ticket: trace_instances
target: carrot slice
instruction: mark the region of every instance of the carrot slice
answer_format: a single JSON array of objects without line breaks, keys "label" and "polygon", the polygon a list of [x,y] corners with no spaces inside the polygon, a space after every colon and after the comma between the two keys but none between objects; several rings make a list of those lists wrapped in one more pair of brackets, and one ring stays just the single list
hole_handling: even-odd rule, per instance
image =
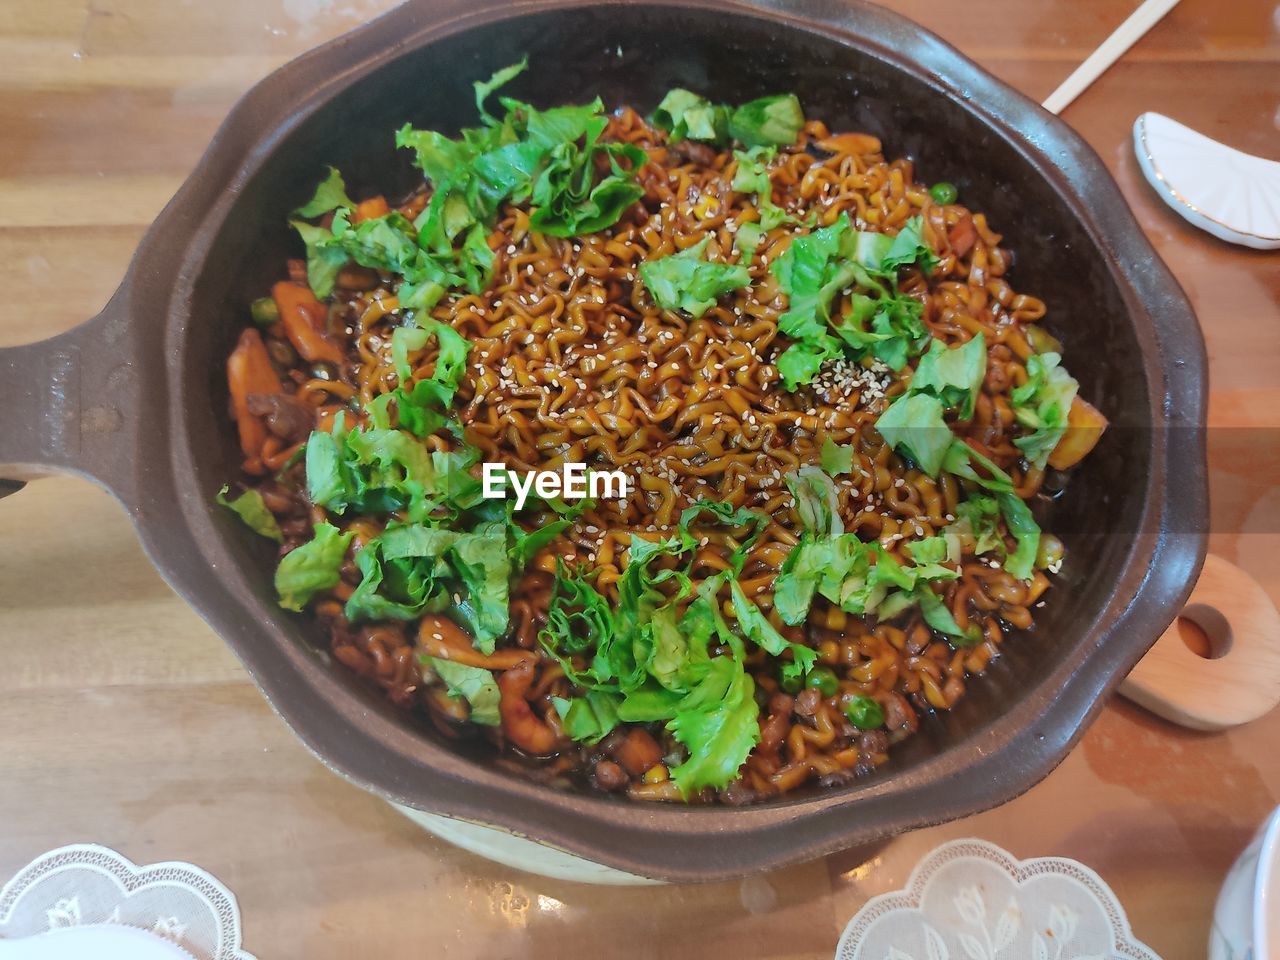
[{"label": "carrot slice", "polygon": [[390,211],[389,205],[383,196],[377,196],[358,204],[349,221],[354,224],[366,220],[379,218],[387,215]]},{"label": "carrot slice", "polygon": [[467,665],[497,670],[507,670],[535,660],[537,656],[529,651],[517,648],[505,648],[487,656],[474,648],[470,638],[458,625],[448,618],[440,615],[428,614],[420,622],[418,637],[418,649],[428,655],[453,661]]},{"label": "carrot slice", "polygon": [[236,420],[242,450],[246,458],[246,469],[250,472],[259,472],[262,468],[261,458],[267,435],[266,427],[260,419],[249,412],[247,399],[254,394],[275,394],[283,392],[282,384],[271,363],[270,357],[260,334],[256,329],[248,328],[242,332],[236,347],[227,360],[227,373],[233,413]]},{"label": "carrot slice", "polygon": [[308,286],[288,281],[281,281],[272,286],[272,296],[276,303],[288,338],[300,355],[309,363],[327,362],[340,366],[344,359],[342,350],[326,336],[325,329],[327,310],[316,298]]},{"label": "carrot slice", "polygon": [[859,156],[880,153],[882,148],[881,141],[875,136],[859,133],[843,133],[830,136],[822,140],[817,141],[817,146],[826,151],[839,155],[852,155]]},{"label": "carrot slice", "polygon": [[957,257],[964,257],[974,246],[978,238],[977,230],[971,216],[965,215],[951,229],[948,236],[948,243]]}]

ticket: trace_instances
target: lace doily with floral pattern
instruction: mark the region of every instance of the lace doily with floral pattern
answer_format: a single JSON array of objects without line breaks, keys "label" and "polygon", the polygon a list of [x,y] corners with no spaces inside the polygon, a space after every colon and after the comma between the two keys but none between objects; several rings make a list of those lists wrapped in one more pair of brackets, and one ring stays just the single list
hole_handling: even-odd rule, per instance
[{"label": "lace doily with floral pattern", "polygon": [[55,849],[37,858],[0,889],[0,939],[18,939],[73,926],[117,924],[143,929],[177,945],[199,960],[256,960],[241,948],[240,912],[234,895],[212,875],[190,863],[164,862],[140,867],[110,848],[91,844],[78,844]]},{"label": "lace doily with floral pattern", "polygon": [[1003,849],[980,839],[951,840],[932,851],[913,871],[905,889],[871,898],[850,922],[839,943],[835,960],[1161,960],[1154,952],[1133,937],[1126,915],[1109,888],[1094,871],[1072,859],[1049,857],[1019,861]]}]

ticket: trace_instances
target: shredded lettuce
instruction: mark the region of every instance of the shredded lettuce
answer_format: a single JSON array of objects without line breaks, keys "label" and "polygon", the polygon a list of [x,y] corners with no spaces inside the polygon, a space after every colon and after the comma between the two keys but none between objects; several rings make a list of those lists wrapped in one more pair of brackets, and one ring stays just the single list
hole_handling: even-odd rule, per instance
[{"label": "shredded lettuce", "polygon": [[[904,367],[909,357],[918,354],[931,339],[922,319],[922,302],[897,292],[896,272],[902,265],[914,262],[927,272],[936,260],[921,239],[919,217],[907,222],[895,238],[882,233],[854,230],[847,214],[841,214],[834,224],[796,238],[770,266],[790,304],[779,320],[779,330],[796,341],[777,360],[785,388],[792,390],[812,379],[825,360],[847,353],[856,358],[872,355],[898,371]],[[832,316],[833,302],[847,290],[848,310],[839,317]]]},{"label": "shredded lettuce", "polygon": [[343,178],[339,171],[333,167],[329,167],[327,176],[317,187],[311,199],[307,203],[293,211],[294,216],[306,219],[313,219],[338,209],[353,209],[356,203],[348,196]]},{"label": "shredded lettuce", "polygon": [[619,721],[618,705],[620,699],[615,695],[594,690],[583,696],[570,699],[552,697],[552,703],[560,717],[563,732],[574,740],[591,744],[596,743],[615,728]]},{"label": "shredded lettuce", "polygon": [[987,356],[984,336],[980,333],[963,344],[950,350],[937,340],[933,340],[928,351],[921,359],[906,392],[897,398],[878,418],[876,428],[890,445],[910,457],[926,473],[936,477],[956,441],[943,416],[946,408],[955,408],[962,420],[971,418],[986,370]]},{"label": "shredded lettuce", "polygon": [[888,444],[911,458],[922,471],[935,477],[941,469],[945,458],[955,439],[950,427],[943,418],[944,404],[932,394],[908,392],[896,399],[877,419],[875,427]]},{"label": "shredded lettuce", "polygon": [[705,787],[723,787],[733,779],[760,737],[758,717],[759,710],[754,699],[754,683],[738,659],[721,656],[709,660],[705,677],[679,704],[667,726],[674,738],[688,749],[688,759],[670,770],[671,779],[685,795]]},{"label": "shredded lettuce", "polygon": [[348,546],[353,536],[353,532],[342,533],[330,523],[322,522],[315,526],[312,540],[293,549],[280,560],[275,576],[275,585],[281,607],[299,613],[317,592],[331,588],[339,582],[340,568]]},{"label": "shredded lettuce", "polygon": [[418,440],[401,430],[373,427],[344,430],[342,416],[335,420],[333,432],[313,431],[307,443],[305,458],[308,493],[312,502],[334,513],[387,513],[405,509],[411,520],[423,520],[440,501],[445,479],[437,476],[436,466],[426,447]]},{"label": "shredded lettuce", "polygon": [[469,720],[480,725],[497,726],[500,722],[499,708],[500,692],[492,672],[486,669],[472,666],[441,658],[427,657],[426,659],[445,684],[450,695],[464,698],[470,706]]},{"label": "shredded lettuce", "polygon": [[784,480],[794,499],[796,514],[804,529],[819,536],[835,536],[843,533],[844,529],[839,510],[838,494],[833,480],[820,468],[807,464],[793,473],[785,474]]},{"label": "shredded lettuce", "polygon": [[[295,211],[293,223],[306,246],[309,284],[320,299],[330,295],[338,271],[349,261],[401,277],[397,293],[404,310],[429,311],[451,288],[481,293],[491,282],[495,258],[487,237],[503,203],[531,203],[530,224],[536,231],[560,237],[595,232],[614,223],[644,192],[633,180],[646,155],[636,145],[599,142],[608,122],[601,102],[541,110],[513,98],[501,97],[502,116],[491,113],[486,105],[494,94],[527,68],[523,60],[474,85],[477,110],[483,125],[463,130],[459,139],[405,125],[396,133],[395,146],[414,150],[415,162],[434,187],[426,210],[412,223],[398,211],[352,224],[354,206],[339,172],[331,168],[310,201]],[[332,214],[327,225],[308,222]]]},{"label": "shredded lettuce", "polygon": [[757,605],[747,598],[737,579],[729,579],[732,607],[739,627],[746,638],[775,656],[781,656],[789,650],[793,659],[804,672],[810,670],[816,661],[816,651],[802,644],[787,640],[770,622]]},{"label": "shredded lettuce", "polygon": [[976,557],[993,552],[1004,554],[1004,541],[999,532],[998,525],[1001,509],[994,498],[981,495],[973,495],[958,504],[955,509],[956,520],[944,530],[944,536],[956,536],[964,546],[971,544],[972,552]]},{"label": "shredded lettuce", "polygon": [[696,318],[701,316],[714,305],[719,296],[750,284],[751,279],[746,266],[708,262],[702,258],[710,239],[708,235],[696,244],[675,255],[642,262],[639,268],[640,277],[658,305],[667,310],[682,310]]},{"label": "shredded lettuce", "polygon": [[731,186],[736,192],[756,195],[756,208],[760,216],[758,230],[769,231],[785,223],[795,221],[783,209],[775,204],[772,197],[772,183],[767,165],[773,159],[774,151],[772,147],[757,147],[747,151],[735,151],[737,166]]},{"label": "shredded lettuce", "polygon": [[836,509],[834,482],[816,467],[804,467],[785,478],[796,499],[797,512],[805,531],[783,562],[774,584],[773,604],[784,624],[797,625],[805,621],[815,597],[819,595],[851,614],[874,614],[885,620],[917,605],[930,625],[959,642],[971,642],[976,638],[973,630],[960,630],[930,585],[959,577],[958,571],[943,564],[958,559],[950,557],[946,540],[940,536],[915,542],[906,548],[914,563],[904,567],[877,543],[864,543],[853,533],[845,533]]},{"label": "shredded lettuce", "polygon": [[719,143],[728,140],[728,129],[729,107],[713,104],[709,100],[682,88],[673,88],[664,98],[655,110],[651,119],[655,126],[667,132],[671,142],[690,140]]},{"label": "shredded lettuce", "polygon": [[797,98],[792,93],[761,97],[734,108],[714,103],[701,96],[681,88],[675,88],[666,95],[651,116],[652,123],[667,134],[672,143],[687,139],[722,145],[733,139],[748,147],[786,146],[795,143],[805,122],[803,111]]},{"label": "shredded lettuce", "polygon": [[785,624],[803,623],[817,594],[852,615],[875,615],[885,621],[917,606],[930,626],[949,637],[957,645],[976,641],[976,630],[961,630],[932,589],[932,585],[959,577],[958,571],[943,565],[928,548],[923,559],[912,555],[913,565],[903,566],[877,543],[862,543],[853,533],[818,538],[806,533],[788,555],[774,584],[774,605]]},{"label": "shredded lettuce", "polygon": [[929,349],[920,359],[908,390],[913,393],[928,393],[938,398],[948,408],[956,410],[959,419],[965,421],[972,418],[976,401],[986,374],[988,356],[984,335],[980,332],[962,345],[949,349],[939,340],[933,339]]},{"label": "shredded lettuce", "polygon": [[732,138],[750,147],[794,144],[798,138],[805,121],[803,111],[798,99],[794,94],[780,94],[756,99],[742,105],[732,112],[729,118],[729,133]]},{"label": "shredded lettuce", "polygon": [[[769,518],[722,502],[700,501],[681,513],[678,536],[655,541],[633,536],[614,608],[584,575],[559,567],[540,644],[563,668],[582,693],[556,703],[565,732],[575,739],[593,743],[620,722],[661,722],[688,751],[688,759],[671,769],[671,777],[684,794],[730,783],[760,735],[753,683],[745,671],[746,642],[751,642],[808,670],[817,656],[811,648],[785,639],[735,581],[750,546]],[[702,581],[693,592],[690,573],[699,539],[690,530],[698,523],[715,522],[726,528],[730,543],[737,542],[729,568]],[[727,621],[720,607],[727,586],[736,628]],[[677,613],[680,601],[692,597],[682,617]],[[713,640],[724,652],[712,655]]]},{"label": "shredded lettuce", "polygon": [[[471,348],[471,343],[449,325],[427,317],[418,317],[414,326],[401,327],[393,331],[391,339],[393,362],[401,383],[397,388],[374,401],[383,411],[386,405],[394,401],[399,426],[424,439],[447,423],[445,414],[451,407],[465,373],[466,360]],[[414,372],[408,354],[423,350],[433,337],[437,342],[438,350],[432,374],[408,386]]]},{"label": "shredded lettuce", "polygon": [[229,487],[224,485],[216,496],[216,502],[236,513],[247,526],[255,532],[279,543],[283,542],[283,537],[275,517],[267,507],[261,495],[257,490],[250,489],[233,499],[226,498]]},{"label": "shredded lettuce", "polygon": [[1018,579],[1025,580],[1032,576],[1041,538],[1041,530],[1025,502],[1014,492],[1000,492],[996,498],[1010,533],[1016,541],[1016,549],[1006,560],[1004,566],[1007,572]]},{"label": "shredded lettuce", "polygon": [[854,445],[842,445],[835,443],[829,436],[824,438],[820,453],[822,470],[830,476],[835,476],[852,473],[855,450]]},{"label": "shredded lettuce", "polygon": [[679,534],[685,550],[696,548],[698,541],[690,529],[701,515],[707,514],[721,526],[734,529],[747,529],[747,535],[736,542],[736,546],[729,559],[734,572],[740,572],[752,546],[769,521],[767,515],[745,508],[736,508],[725,502],[699,499],[681,512],[678,523]]},{"label": "shredded lettuce", "polygon": [[1064,434],[1068,425],[1068,415],[1079,388],[1078,382],[1061,367],[1061,357],[1056,353],[1051,352],[1029,356],[1026,366],[1029,380],[1011,392],[1011,401],[1017,422],[1033,431],[1014,440],[1015,446],[1022,450],[1027,460],[1039,469],[1043,469],[1050,455]]}]

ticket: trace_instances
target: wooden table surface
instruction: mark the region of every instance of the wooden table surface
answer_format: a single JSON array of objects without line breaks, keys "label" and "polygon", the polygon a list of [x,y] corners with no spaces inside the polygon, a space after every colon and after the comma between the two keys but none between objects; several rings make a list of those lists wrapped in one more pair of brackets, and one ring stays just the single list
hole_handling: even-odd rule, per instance
[{"label": "wooden table surface", "polygon": [[[101,841],[140,862],[179,858],[201,864],[233,888],[242,905],[247,948],[265,958],[440,955],[464,957],[830,957],[843,925],[869,896],[899,887],[919,858],[943,839],[973,835],[999,843],[1019,856],[1062,855],[1082,859],[1114,887],[1140,937],[1168,960],[1203,956],[1216,889],[1230,863],[1280,796],[1280,713],[1222,735],[1179,730],[1123,702],[1113,702],[1062,766],[1026,796],[978,817],[901,837],[866,864],[841,856],[737,883],[688,888],[604,889],[538,879],[480,860],[425,835],[380,801],[325,771],[271,712],[221,641],[171,593],[145,559],[121,510],[101,491],[81,480],[57,478],[35,482],[0,506],[0,880],[46,849],[73,841]],[[0,347],[42,339],[93,315],[107,301],[143,231],[190,170],[236,97],[275,66],[392,5],[389,0],[4,0],[0,5],[0,257],[12,282],[0,305]],[[1210,350],[1214,551],[1247,568],[1280,602],[1280,256],[1228,246],[1192,229],[1157,200],[1141,178],[1129,142],[1131,123],[1142,110],[1157,110],[1249,152],[1280,158],[1280,8],[1263,0],[1186,0],[1064,114],[1111,167],[1139,220],[1194,301]],[[895,0],[888,5],[923,23],[1019,89],[1041,99],[1136,5],[1136,0]]]}]

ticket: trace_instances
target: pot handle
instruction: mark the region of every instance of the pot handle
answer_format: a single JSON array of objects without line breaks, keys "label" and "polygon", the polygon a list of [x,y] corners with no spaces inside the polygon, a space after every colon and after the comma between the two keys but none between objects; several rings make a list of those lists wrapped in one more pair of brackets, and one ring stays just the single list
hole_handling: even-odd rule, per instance
[{"label": "pot handle", "polygon": [[1221,730],[1255,720],[1280,705],[1280,614],[1262,585],[1245,571],[1218,555],[1209,554],[1196,584],[1177,620],[1187,620],[1200,629],[1208,648],[1194,651],[1183,641],[1181,624],[1174,622],[1119,686],[1119,693],[1175,724],[1198,730]]},{"label": "pot handle", "polygon": [[0,434],[0,498],[17,491],[30,479],[57,473],[77,474],[96,481],[126,503],[133,502],[138,466],[136,454],[140,411],[137,330],[131,330],[124,310],[125,290],[121,288],[98,316],[56,337],[27,345],[0,350],[0,408],[6,415]]}]

